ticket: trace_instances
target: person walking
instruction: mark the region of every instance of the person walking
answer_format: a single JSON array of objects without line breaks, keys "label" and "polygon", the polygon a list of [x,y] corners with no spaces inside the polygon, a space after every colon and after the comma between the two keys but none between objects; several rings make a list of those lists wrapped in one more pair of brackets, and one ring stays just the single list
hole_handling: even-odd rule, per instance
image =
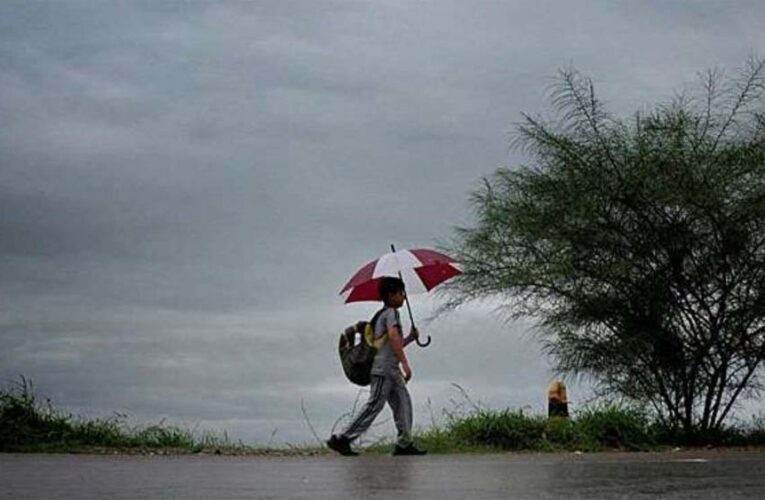
[{"label": "person walking", "polygon": [[372,367],[369,399],[363,408],[339,435],[332,435],[326,444],[329,448],[345,456],[359,455],[350,446],[353,441],[366,432],[387,402],[392,411],[397,432],[397,440],[392,455],[422,455],[426,452],[415,447],[412,441],[413,410],[410,396],[406,386],[412,377],[412,369],[403,349],[419,337],[419,331],[413,327],[408,337],[404,338],[402,334],[402,325],[398,310],[404,303],[406,298],[405,285],[401,279],[393,277],[383,277],[380,282],[380,294],[384,307],[374,318],[374,335],[376,344],[382,343],[375,356]]}]

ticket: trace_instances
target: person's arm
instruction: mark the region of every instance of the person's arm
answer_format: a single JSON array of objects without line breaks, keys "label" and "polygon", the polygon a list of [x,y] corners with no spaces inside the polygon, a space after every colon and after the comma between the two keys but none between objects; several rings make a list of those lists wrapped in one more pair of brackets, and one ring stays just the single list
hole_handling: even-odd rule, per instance
[{"label": "person's arm", "polygon": [[409,344],[419,338],[419,333],[417,329],[413,327],[411,330],[410,335],[404,339],[403,344],[404,347],[408,346]]},{"label": "person's arm", "polygon": [[406,356],[404,352],[404,348],[405,344],[400,332],[400,329],[398,325],[392,325],[388,331],[388,338],[392,349],[400,364],[401,364],[405,380],[408,381],[412,376],[412,372]]}]

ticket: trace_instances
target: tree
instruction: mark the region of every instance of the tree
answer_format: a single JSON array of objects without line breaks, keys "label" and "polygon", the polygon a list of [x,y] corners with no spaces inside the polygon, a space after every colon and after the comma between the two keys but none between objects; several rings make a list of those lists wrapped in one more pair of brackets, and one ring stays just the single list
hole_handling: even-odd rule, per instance
[{"label": "tree", "polygon": [[529,163],[512,169],[500,168],[472,193],[476,225],[459,229],[447,248],[462,264],[465,272],[448,287],[446,309],[480,297],[503,297],[506,310],[514,317],[529,316],[539,320],[544,346],[562,374],[589,375],[599,388],[651,407],[664,425],[692,436],[720,429],[741,396],[759,394],[765,353],[765,117],[763,107],[765,62],[752,57],[738,76],[726,79],[721,71],[707,71],[701,78],[701,91],[691,96],[683,95],[624,121],[609,114],[596,96],[592,81],[573,70],[562,70],[550,98],[558,114],[556,123],[524,114],[514,142],[529,157]]}]

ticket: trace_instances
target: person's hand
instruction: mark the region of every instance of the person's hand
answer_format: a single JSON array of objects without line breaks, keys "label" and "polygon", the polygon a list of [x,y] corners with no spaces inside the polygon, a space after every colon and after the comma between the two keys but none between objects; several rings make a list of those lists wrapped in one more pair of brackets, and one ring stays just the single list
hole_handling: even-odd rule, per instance
[{"label": "person's hand", "polygon": [[415,340],[419,338],[420,335],[418,330],[416,327],[412,327],[410,331],[410,336],[415,339]]},{"label": "person's hand", "polygon": [[408,363],[406,363],[402,365],[402,366],[404,378],[404,381],[407,382],[412,378],[412,372],[411,368]]}]

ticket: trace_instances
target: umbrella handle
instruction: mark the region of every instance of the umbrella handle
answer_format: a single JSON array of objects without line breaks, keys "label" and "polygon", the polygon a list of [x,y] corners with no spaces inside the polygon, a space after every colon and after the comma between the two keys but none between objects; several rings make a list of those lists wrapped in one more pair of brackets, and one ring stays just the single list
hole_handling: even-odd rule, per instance
[{"label": "umbrella handle", "polygon": [[[425,342],[421,342],[419,338],[415,339],[416,342],[418,346],[423,347],[423,348],[428,346],[431,342],[431,337],[429,334]],[[409,313],[411,323],[413,328],[416,328],[414,322],[410,306],[409,305],[408,299],[407,297],[406,302]]]},{"label": "umbrella handle", "polygon": [[[407,308],[411,324],[413,328],[416,328],[411,308],[408,298],[408,296],[405,296],[405,301]],[[429,335],[425,342],[420,342],[419,338],[415,339],[418,346],[423,347],[429,346],[431,342],[431,338]],[[391,249],[394,254],[396,252],[394,244],[391,244]],[[402,273],[399,270],[398,274],[400,279],[403,281]]]}]

